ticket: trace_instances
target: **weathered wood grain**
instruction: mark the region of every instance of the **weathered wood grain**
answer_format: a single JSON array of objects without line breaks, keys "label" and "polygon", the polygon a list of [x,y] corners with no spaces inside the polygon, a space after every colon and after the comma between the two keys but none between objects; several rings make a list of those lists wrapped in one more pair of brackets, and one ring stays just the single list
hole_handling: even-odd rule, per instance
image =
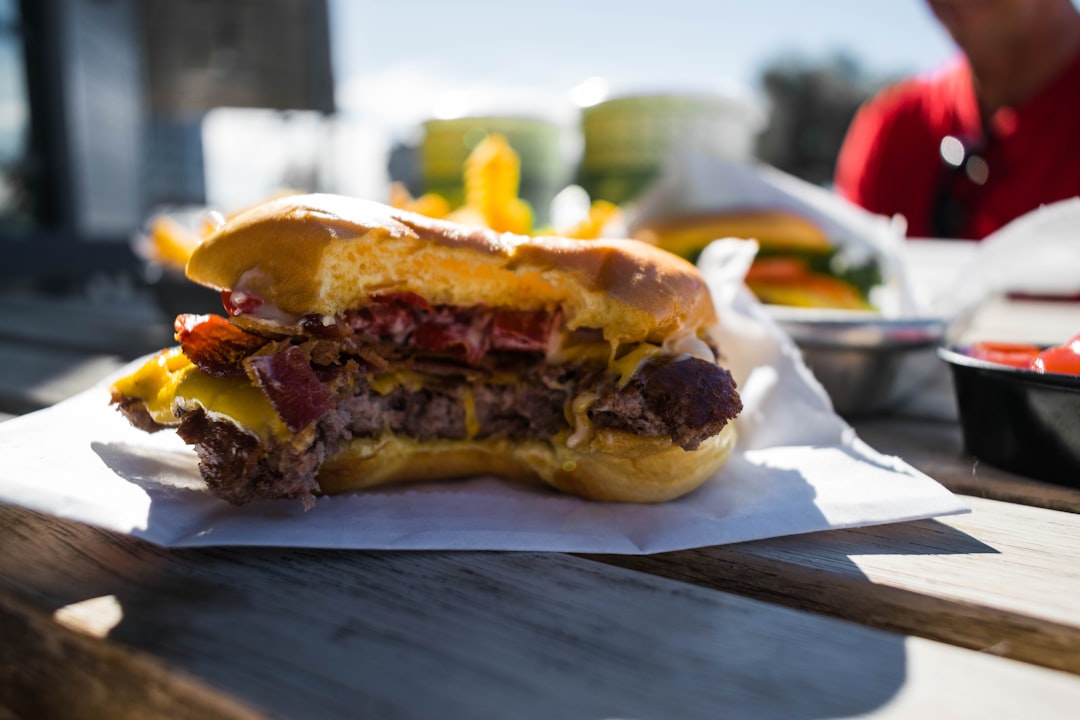
[{"label": "weathered wood grain", "polygon": [[7,294],[0,294],[0,402],[0,413],[16,415],[47,407],[91,386],[133,358],[172,344],[171,324],[143,295],[94,301],[84,297]]},{"label": "weathered wood grain", "polygon": [[8,590],[0,588],[0,712],[0,718],[64,718],[70,720],[109,718],[139,720],[146,718],[254,720],[265,717],[218,691],[150,657],[115,643],[107,643],[63,628],[37,607]]},{"label": "weathered wood grain", "polygon": [[0,338],[44,347],[121,356],[128,359],[154,351],[172,343],[172,322],[144,296],[132,293],[130,297],[120,297],[97,300],[76,296],[57,296],[0,294]]},{"label": "weathered wood grain", "polygon": [[624,567],[819,612],[868,625],[945,642],[1080,674],[1080,565],[1075,558],[1080,546],[1080,515],[968,497],[974,510],[971,514],[926,521],[822,533],[642,557],[604,557],[605,561]]},{"label": "weathered wood grain", "polygon": [[878,416],[855,419],[852,424],[859,436],[882,453],[897,456],[959,494],[1016,503],[1057,510],[1080,513],[1080,489],[1036,480],[996,468],[969,455],[964,451],[961,430],[957,423],[895,416]]},{"label": "weathered wood grain", "polygon": [[[163,550],[132,539],[4,506],[0,511],[0,619],[6,627],[28,602],[46,617],[69,604],[111,595],[123,615],[100,647],[147,655],[235,701],[277,717],[717,718],[927,717],[939,711],[950,717],[986,717],[1010,710],[1040,717],[1069,717],[1080,700],[1080,678],[919,639],[913,639],[583,559],[555,554],[334,552],[267,549]],[[72,632],[38,619],[17,645],[0,643],[0,686],[34,693],[32,683],[12,686],[13,657],[29,663],[46,662],[57,632]],[[108,695],[90,696],[102,713],[110,711]],[[6,599],[20,597],[14,611]]]},{"label": "weathered wood grain", "polygon": [[124,361],[116,355],[90,354],[75,350],[27,345],[0,340],[0,405],[0,410],[13,414],[22,414],[53,405],[93,385],[123,365]]}]

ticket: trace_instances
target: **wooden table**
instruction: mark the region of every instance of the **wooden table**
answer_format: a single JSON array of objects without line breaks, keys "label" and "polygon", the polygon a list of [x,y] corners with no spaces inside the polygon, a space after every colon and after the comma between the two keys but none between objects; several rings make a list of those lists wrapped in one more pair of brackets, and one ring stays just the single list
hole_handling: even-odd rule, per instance
[{"label": "wooden table", "polygon": [[[965,456],[957,423],[892,415],[858,420],[854,427],[872,446],[906,460],[966,497],[974,511],[968,515],[645,556],[586,556],[549,553],[361,552],[276,549],[166,550],[135,539],[11,506],[0,506],[0,717],[589,718],[1078,717],[1080,694],[1080,492],[999,471]],[[82,389],[133,357],[170,343],[169,322],[146,298],[81,299],[8,296],[0,300],[0,412],[9,417],[45,407]],[[1020,317],[993,307],[993,318]]]}]

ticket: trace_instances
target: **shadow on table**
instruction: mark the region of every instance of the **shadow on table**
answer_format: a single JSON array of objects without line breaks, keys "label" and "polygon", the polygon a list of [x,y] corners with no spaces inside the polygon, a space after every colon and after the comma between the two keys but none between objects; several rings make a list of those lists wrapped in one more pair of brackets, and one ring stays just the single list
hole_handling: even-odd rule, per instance
[{"label": "shadow on table", "polygon": [[[137,539],[22,510],[0,507],[0,532],[6,552],[0,557],[0,575],[33,587],[50,610],[103,595],[112,595],[123,612],[109,639],[141,651],[240,700],[280,717],[354,718],[357,708],[377,709],[374,715],[402,717],[819,718],[864,715],[895,701],[907,681],[908,654],[905,637],[744,596],[752,585],[767,600],[775,587],[805,603],[815,597],[806,575],[752,562],[746,548],[780,546],[792,553],[813,545],[856,583],[861,575],[851,556],[894,541],[869,542],[844,531],[647,556],[576,557],[559,553],[384,552],[267,548],[163,549]],[[989,547],[952,530],[930,552],[986,552]],[[676,583],[659,576],[678,561],[683,567]],[[904,526],[891,526],[890,535],[904,537]]]},{"label": "shadow on table", "polygon": [[[911,556],[997,553],[996,549],[965,533],[934,519],[779,538],[641,557],[588,556],[607,563],[779,605],[795,613],[795,619],[773,620],[803,624],[813,632],[826,633],[809,644],[792,630],[792,641],[772,662],[755,649],[746,656],[756,671],[783,678],[776,689],[796,705],[776,717],[827,717],[866,713],[887,702],[907,682],[905,636],[916,635],[957,645],[970,644],[971,639],[949,628],[962,628],[966,610],[957,603],[922,601],[917,592],[872,582],[858,566],[859,555]],[[819,630],[805,611],[831,617],[820,618],[829,623]],[[850,682],[859,688],[848,694],[844,689]],[[791,682],[791,688],[785,691],[780,685]]]},{"label": "shadow on table", "polygon": [[[111,636],[227,691],[230,695],[280,716],[354,717],[357,707],[381,709],[376,715],[410,717],[586,717],[667,718],[768,717],[806,719],[867,714],[893,701],[907,681],[906,637],[828,617],[827,601],[848,598],[847,588],[869,583],[852,558],[861,553],[965,553],[993,551],[977,540],[932,520],[856,531],[837,531],[645,556],[569,556],[561,553],[375,552],[269,548],[217,548],[209,550],[163,550],[130,538],[70,528],[53,541],[45,562],[80,574],[73,587],[108,587],[125,612]],[[155,481],[143,475],[129,447],[94,448],[115,471],[146,487]],[[127,548],[119,563],[65,563],[62,559],[69,544],[81,555]],[[792,474],[778,489],[807,496],[800,502],[813,503],[813,489]],[[810,554],[828,573],[782,558]],[[928,526],[937,529],[935,545],[920,544]],[[234,647],[242,647],[243,663],[238,663]]]},{"label": "shadow on table", "polygon": [[108,637],[275,717],[351,718],[360,707],[378,717],[565,718],[818,718],[862,715],[892,702],[906,682],[907,656],[904,637],[575,557],[552,553],[370,552],[233,548],[166,550],[132,538],[14,508],[0,508],[5,548],[0,575],[34,582],[41,604],[57,607],[102,595],[113,595],[123,615]]}]

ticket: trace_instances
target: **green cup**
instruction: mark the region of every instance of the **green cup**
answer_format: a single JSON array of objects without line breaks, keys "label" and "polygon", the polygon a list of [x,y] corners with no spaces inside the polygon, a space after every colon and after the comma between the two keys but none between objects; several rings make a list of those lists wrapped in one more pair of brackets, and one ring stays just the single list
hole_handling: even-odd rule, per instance
[{"label": "green cup", "polygon": [[634,200],[656,180],[671,154],[677,151],[700,152],[739,162],[749,162],[753,157],[753,146],[759,123],[751,106],[745,102],[725,96],[710,94],[653,94],[617,97],[583,109],[581,123],[584,145],[578,180],[593,199],[601,199],[620,204]]}]

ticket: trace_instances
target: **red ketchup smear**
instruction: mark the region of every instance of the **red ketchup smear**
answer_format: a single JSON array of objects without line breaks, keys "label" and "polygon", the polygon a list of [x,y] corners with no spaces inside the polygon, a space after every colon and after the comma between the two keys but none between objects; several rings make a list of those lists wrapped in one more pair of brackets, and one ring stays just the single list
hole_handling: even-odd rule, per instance
[{"label": "red ketchup smear", "polygon": [[236,292],[228,290],[223,290],[221,294],[222,304],[230,316],[237,316],[255,313],[264,302],[256,296],[243,292]]},{"label": "red ketchup smear", "polygon": [[981,341],[975,343],[970,349],[967,354],[974,358],[997,364],[1026,369],[1030,367],[1030,363],[1040,351],[1039,347],[1029,344],[994,341]]},{"label": "red ketchup smear", "polygon": [[1031,370],[1042,373],[1054,373],[1076,375],[1080,375],[1080,333],[1061,345],[1048,348],[1039,353],[1031,362]]}]

